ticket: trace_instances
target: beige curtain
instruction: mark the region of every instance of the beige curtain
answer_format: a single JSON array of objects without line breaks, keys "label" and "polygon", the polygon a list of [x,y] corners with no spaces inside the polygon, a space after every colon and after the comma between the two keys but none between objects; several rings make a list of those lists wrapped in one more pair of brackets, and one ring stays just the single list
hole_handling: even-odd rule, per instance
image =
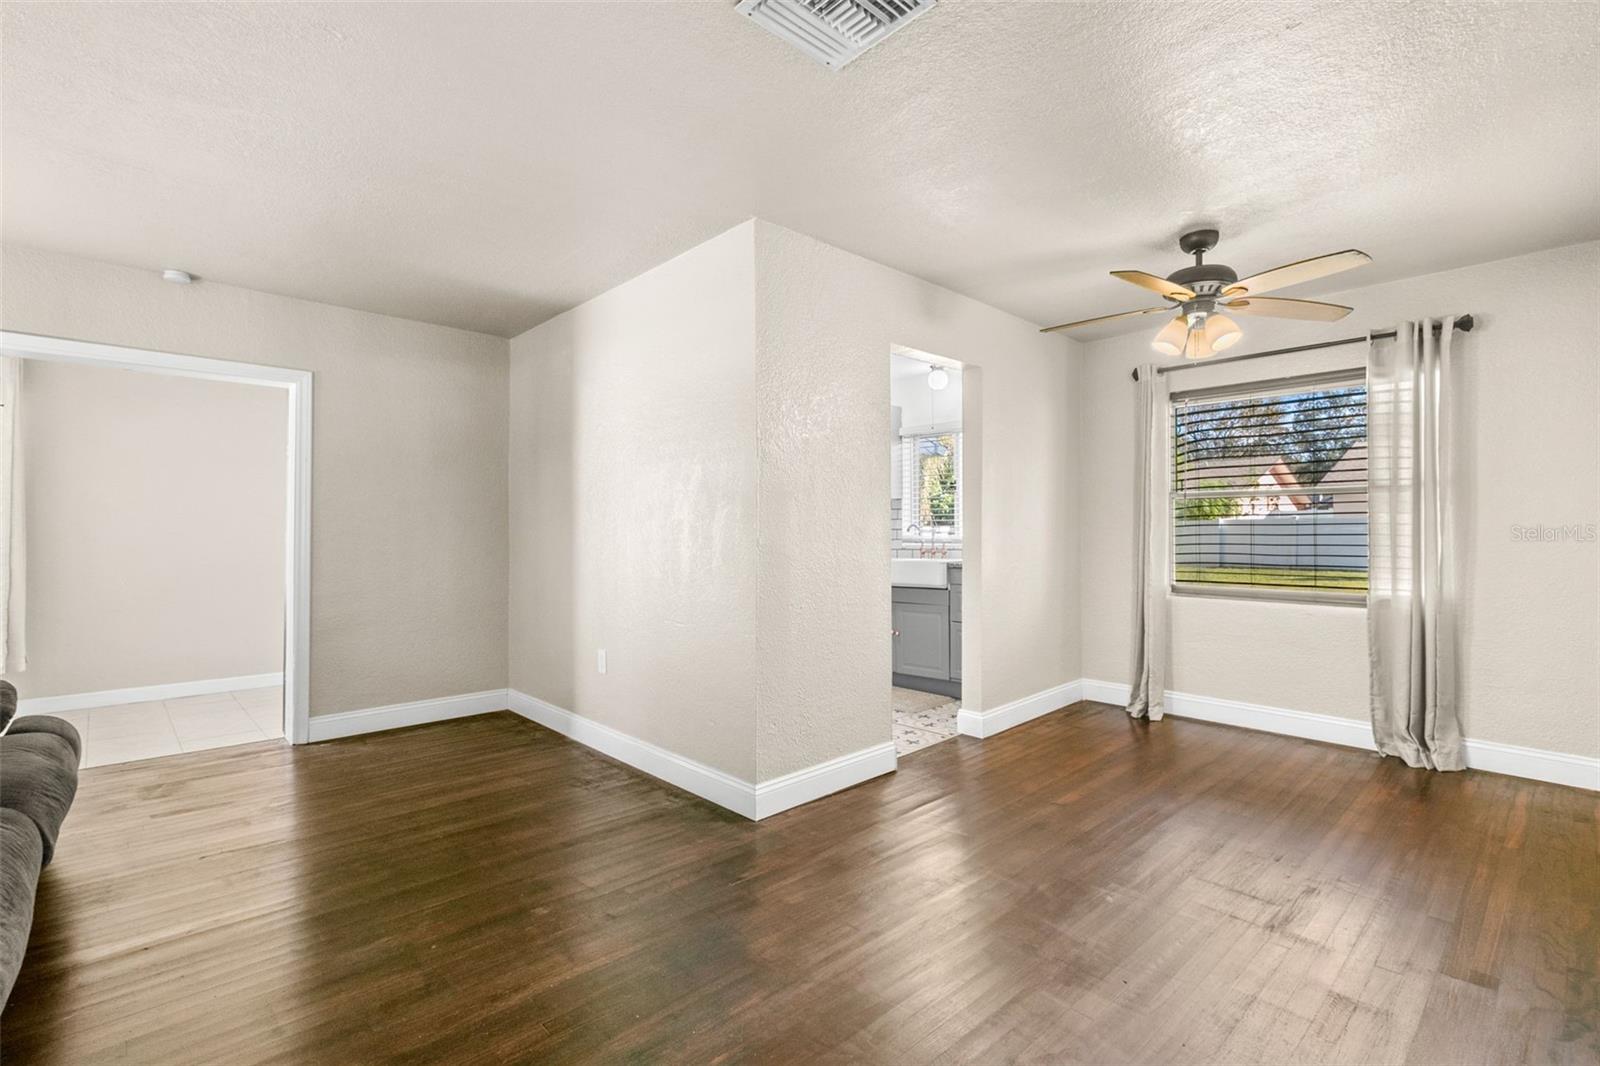
[{"label": "beige curtain", "polygon": [[1458,598],[1453,576],[1454,504],[1457,492],[1452,470],[1454,420],[1451,416],[1453,319],[1400,323],[1394,339],[1371,340],[1368,367],[1370,585],[1367,611],[1372,722],[1378,752],[1400,757],[1410,766],[1441,770],[1465,768],[1457,701],[1456,621]]},{"label": "beige curtain", "polygon": [[22,359],[0,356],[0,674],[16,673],[26,668],[26,654],[23,625],[26,591],[25,493],[21,436],[21,385]]},{"label": "beige curtain", "polygon": [[1135,529],[1134,556],[1133,650],[1128,714],[1157,721],[1163,717],[1169,638],[1170,537],[1169,518],[1171,443],[1169,394],[1165,376],[1157,373],[1154,363],[1140,367],[1136,386]]}]

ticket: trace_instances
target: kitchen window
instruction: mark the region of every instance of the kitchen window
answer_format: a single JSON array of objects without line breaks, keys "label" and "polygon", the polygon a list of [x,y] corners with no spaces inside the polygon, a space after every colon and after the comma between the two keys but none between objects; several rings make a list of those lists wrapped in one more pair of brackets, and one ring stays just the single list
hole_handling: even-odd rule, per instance
[{"label": "kitchen window", "polygon": [[1293,379],[1241,389],[1175,393],[1172,403],[1172,578],[1174,591],[1363,603],[1367,587],[1368,545],[1367,399],[1364,375],[1358,372]]},{"label": "kitchen window", "polygon": [[928,541],[960,541],[962,521],[960,473],[961,459],[961,433],[957,431],[907,435],[901,440],[903,480],[902,532],[908,539]]}]

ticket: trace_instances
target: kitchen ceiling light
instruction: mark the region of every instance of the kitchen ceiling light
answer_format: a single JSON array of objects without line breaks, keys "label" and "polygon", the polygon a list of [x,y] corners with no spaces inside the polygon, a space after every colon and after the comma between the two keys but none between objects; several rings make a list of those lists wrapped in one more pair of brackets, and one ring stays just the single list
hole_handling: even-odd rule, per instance
[{"label": "kitchen ceiling light", "polygon": [[940,391],[947,387],[950,379],[948,371],[938,366],[932,366],[928,375],[928,387],[934,391]]},{"label": "kitchen ceiling light", "polygon": [[170,268],[162,270],[161,277],[166,281],[178,284],[191,284],[194,280],[194,276],[182,270],[172,269]]}]

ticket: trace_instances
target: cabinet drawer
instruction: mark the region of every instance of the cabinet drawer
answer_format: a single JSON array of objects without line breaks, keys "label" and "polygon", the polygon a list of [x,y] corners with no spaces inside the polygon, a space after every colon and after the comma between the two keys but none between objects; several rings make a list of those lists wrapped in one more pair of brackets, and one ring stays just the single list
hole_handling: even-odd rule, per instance
[{"label": "cabinet drawer", "polygon": [[941,588],[925,588],[902,586],[893,586],[892,591],[892,603],[919,604],[934,606],[946,606],[949,601],[949,590]]}]

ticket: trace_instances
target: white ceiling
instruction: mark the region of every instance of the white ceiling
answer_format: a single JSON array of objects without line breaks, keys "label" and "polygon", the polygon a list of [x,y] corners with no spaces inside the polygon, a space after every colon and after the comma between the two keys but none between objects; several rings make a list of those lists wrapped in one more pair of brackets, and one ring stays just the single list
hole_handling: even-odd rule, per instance
[{"label": "white ceiling", "polygon": [[[1221,226],[1219,259],[1243,273],[1354,245],[1377,257],[1359,280],[1372,283],[1600,236],[1600,24],[1593,4],[1281,2],[944,3],[841,73],[822,68],[735,14],[731,0],[698,3],[400,4],[5,4],[0,118],[4,240],[144,267],[176,266],[218,281],[511,336],[754,215],[946,285],[1043,325],[1153,303],[1105,272],[1130,266],[1165,274],[1182,265],[1174,236],[1196,222]],[[1349,288],[1351,275],[1304,289]]]}]

